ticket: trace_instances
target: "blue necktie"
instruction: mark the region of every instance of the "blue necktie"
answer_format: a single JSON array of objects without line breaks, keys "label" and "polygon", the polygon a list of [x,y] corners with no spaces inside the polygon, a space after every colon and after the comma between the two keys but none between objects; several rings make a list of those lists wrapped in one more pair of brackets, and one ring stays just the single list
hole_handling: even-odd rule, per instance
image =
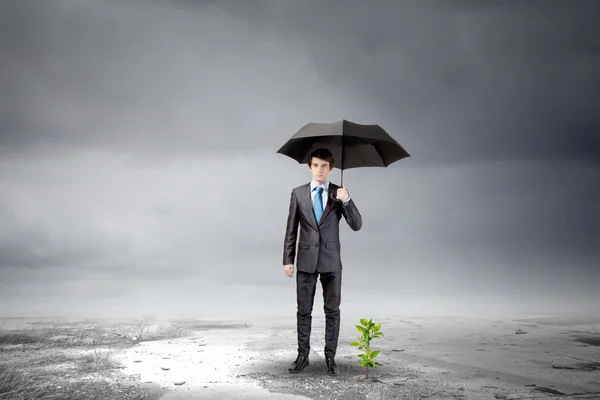
[{"label": "blue necktie", "polygon": [[317,223],[319,222],[323,212],[322,194],[323,188],[320,186],[316,188],[317,192],[313,203],[313,209]]}]

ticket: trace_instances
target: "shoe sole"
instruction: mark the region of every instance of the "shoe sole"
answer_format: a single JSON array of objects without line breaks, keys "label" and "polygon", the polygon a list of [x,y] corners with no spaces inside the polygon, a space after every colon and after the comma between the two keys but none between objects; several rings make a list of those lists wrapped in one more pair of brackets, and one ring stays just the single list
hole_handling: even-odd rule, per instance
[{"label": "shoe sole", "polygon": [[339,375],[339,369],[337,372],[331,371],[330,372],[328,367],[327,366],[328,371],[327,372],[328,375],[335,376]]}]

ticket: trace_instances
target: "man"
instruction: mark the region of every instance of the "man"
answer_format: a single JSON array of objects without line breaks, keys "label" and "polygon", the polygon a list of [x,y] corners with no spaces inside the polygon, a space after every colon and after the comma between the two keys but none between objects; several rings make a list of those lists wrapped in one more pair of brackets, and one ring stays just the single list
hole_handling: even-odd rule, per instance
[{"label": "man", "polygon": [[343,215],[352,230],[357,231],[361,229],[362,218],[356,206],[344,186],[340,187],[328,181],[328,175],[334,165],[333,154],[327,149],[319,149],[310,154],[308,164],[313,180],[292,190],[284,244],[283,261],[285,274],[289,277],[293,276],[296,251],[296,242],[299,225],[300,231],[298,243],[296,288],[297,294],[297,316],[298,356],[289,369],[291,373],[301,372],[309,363],[310,341],[312,314],[317,278],[320,276],[324,299],[324,310],[326,318],[325,347],[324,351],[328,374],[339,375],[339,369],[335,361],[340,325],[340,315],[342,264],[340,255],[339,222]]}]

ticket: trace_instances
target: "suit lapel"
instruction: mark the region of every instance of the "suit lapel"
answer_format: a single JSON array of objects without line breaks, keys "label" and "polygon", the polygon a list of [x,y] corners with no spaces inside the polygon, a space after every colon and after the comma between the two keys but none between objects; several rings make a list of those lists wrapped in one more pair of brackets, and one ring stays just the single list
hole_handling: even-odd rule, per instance
[{"label": "suit lapel", "polygon": [[333,199],[334,194],[337,190],[336,186],[330,182],[329,185],[327,200],[327,203],[322,216],[318,224],[320,226],[326,218],[331,211],[333,207],[334,200]]},{"label": "suit lapel", "polygon": [[305,212],[308,214],[308,219],[316,230],[318,228],[315,216],[314,217],[313,207],[310,189],[310,183],[306,184],[302,193],[302,202],[304,205]]}]

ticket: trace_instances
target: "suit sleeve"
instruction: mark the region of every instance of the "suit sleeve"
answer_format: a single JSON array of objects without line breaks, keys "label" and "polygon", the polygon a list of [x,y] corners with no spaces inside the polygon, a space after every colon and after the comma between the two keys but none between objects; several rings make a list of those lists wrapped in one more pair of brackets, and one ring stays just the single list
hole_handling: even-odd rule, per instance
[{"label": "suit sleeve", "polygon": [[290,197],[289,213],[288,216],[284,242],[283,261],[283,265],[293,265],[295,260],[296,252],[296,247],[298,228],[300,217],[297,200],[293,190]]},{"label": "suit sleeve", "polygon": [[342,213],[347,223],[353,231],[359,231],[362,226],[362,217],[353,200],[349,199],[348,203],[342,203]]}]

